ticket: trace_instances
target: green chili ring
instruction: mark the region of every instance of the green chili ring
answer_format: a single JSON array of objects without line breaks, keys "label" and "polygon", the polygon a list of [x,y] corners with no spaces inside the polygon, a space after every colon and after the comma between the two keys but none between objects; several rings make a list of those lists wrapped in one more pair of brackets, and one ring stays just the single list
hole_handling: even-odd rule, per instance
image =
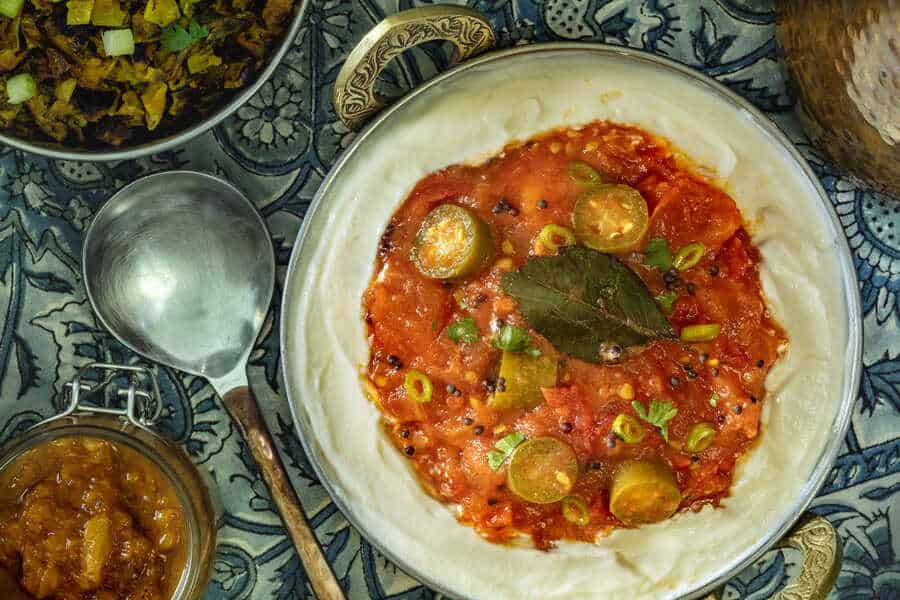
[{"label": "green chili ring", "polygon": [[720,334],[721,326],[713,322],[712,324],[705,324],[691,325],[683,327],[680,334],[681,341],[690,343],[693,342],[706,342],[714,340]]},{"label": "green chili ring", "polygon": [[705,250],[705,246],[701,243],[694,242],[686,245],[679,249],[673,259],[673,264],[676,269],[680,271],[685,271],[697,265],[703,257]]},{"label": "green chili ring", "polygon": [[690,429],[685,446],[686,451],[693,453],[701,452],[707,449],[713,442],[716,436],[716,432],[712,424],[704,422],[696,424]]},{"label": "green chili ring", "polygon": [[414,369],[407,372],[404,383],[404,388],[409,398],[419,403],[426,403],[431,401],[433,393],[433,385],[429,377],[425,373]]},{"label": "green chili ring", "polygon": [[637,419],[629,415],[623,413],[618,415],[613,422],[612,426],[612,430],[615,435],[627,443],[632,444],[637,443],[643,440],[646,434],[646,430]]},{"label": "green chili ring", "polygon": [[561,501],[561,509],[563,516],[568,522],[581,526],[587,526],[590,522],[590,511],[586,502],[580,496],[565,496]]}]

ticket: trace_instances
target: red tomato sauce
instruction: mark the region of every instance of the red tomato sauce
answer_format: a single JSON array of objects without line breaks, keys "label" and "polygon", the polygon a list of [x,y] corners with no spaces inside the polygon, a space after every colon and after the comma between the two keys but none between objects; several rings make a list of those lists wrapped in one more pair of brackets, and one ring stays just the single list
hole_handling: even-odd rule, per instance
[{"label": "red tomato sauce", "polygon": [[[374,275],[363,300],[371,350],[367,386],[383,417],[388,435],[414,468],[426,492],[443,502],[458,505],[458,519],[497,543],[524,533],[531,536],[538,548],[547,549],[558,539],[592,540],[622,524],[609,511],[609,486],[617,465],[630,458],[656,457],[673,467],[685,510],[718,503],[728,494],[736,463],[758,437],[766,374],[787,346],[785,334],[769,316],[761,289],[758,270],[760,258],[745,229],[734,201],[723,191],[689,169],[664,140],[633,127],[598,121],[582,128],[555,131],[506,148],[498,156],[479,166],[455,165],[422,178],[393,217],[381,241]],[[569,227],[580,187],[569,177],[568,164],[575,159],[592,165],[606,182],[624,183],[641,191],[651,214],[647,238],[665,238],[673,252],[686,244],[700,241],[708,251],[698,265],[682,273],[673,291],[677,294],[669,319],[676,332],[688,324],[719,323],[722,331],[714,341],[689,347],[676,340],[657,340],[631,353],[619,364],[595,364],[560,355],[557,387],[543,390],[545,401],[535,408],[494,411],[487,402],[502,354],[489,343],[498,320],[527,327],[514,299],[502,292],[500,278],[535,256],[537,235],[548,223]],[[531,437],[549,435],[568,442],[577,452],[581,472],[572,493],[587,501],[590,523],[581,526],[565,520],[559,504],[530,504],[507,490],[505,467],[493,472],[486,457],[495,443],[514,430]],[[410,259],[418,228],[426,215],[438,205],[449,202],[469,208],[489,224],[496,238],[497,254],[492,263],[476,275],[450,283],[424,277]],[[669,443],[649,424],[643,441],[629,445],[611,434],[612,421],[621,412],[635,417],[632,400],[646,404],[655,398],[672,402],[679,412],[668,424]],[[662,272],[644,266],[641,251],[617,256],[640,276],[653,295],[668,290]],[[426,373],[435,386],[431,401],[417,404],[404,390],[404,377],[411,368]],[[713,423],[717,436],[709,449],[692,454],[683,449],[688,430],[699,421]],[[479,343],[457,344],[446,335],[449,323],[472,316],[483,337]],[[547,344],[535,331],[531,337]]]}]

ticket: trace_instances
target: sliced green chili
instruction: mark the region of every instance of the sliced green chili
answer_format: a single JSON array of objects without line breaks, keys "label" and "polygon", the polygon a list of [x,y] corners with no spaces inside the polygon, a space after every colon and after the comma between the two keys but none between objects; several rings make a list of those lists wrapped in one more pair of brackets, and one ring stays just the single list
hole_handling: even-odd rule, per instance
[{"label": "sliced green chili", "polygon": [[712,424],[708,423],[698,423],[690,429],[685,446],[686,450],[691,453],[700,452],[707,449],[714,441],[716,434],[715,430]]},{"label": "sliced green chili", "polygon": [[575,234],[568,228],[554,224],[547,224],[539,233],[538,238],[542,245],[549,251],[553,252],[558,251],[560,247],[574,245],[576,242]]},{"label": "sliced green chili", "polygon": [[576,183],[582,185],[596,185],[602,183],[602,179],[598,171],[588,164],[581,161],[575,161],[568,164],[568,172],[571,179]]},{"label": "sliced green chili", "polygon": [[714,340],[720,332],[721,326],[715,323],[709,324],[690,325],[682,328],[680,336],[681,341],[686,342],[706,342]]},{"label": "sliced green chili", "polygon": [[418,370],[409,370],[405,377],[404,387],[408,396],[415,401],[421,403],[427,403],[432,399],[433,387],[431,380],[426,374]]},{"label": "sliced green chili", "polygon": [[705,250],[705,246],[701,243],[690,243],[678,250],[673,260],[674,267],[681,271],[685,271],[697,265],[703,257]]},{"label": "sliced green chili", "polygon": [[638,420],[631,416],[623,413],[618,415],[613,422],[612,427],[612,431],[621,439],[627,443],[633,444],[642,441],[646,434],[646,430]]},{"label": "sliced green chili", "polygon": [[588,525],[590,521],[590,513],[588,505],[584,500],[577,496],[566,496],[561,501],[561,510],[564,517],[567,521],[580,526]]}]

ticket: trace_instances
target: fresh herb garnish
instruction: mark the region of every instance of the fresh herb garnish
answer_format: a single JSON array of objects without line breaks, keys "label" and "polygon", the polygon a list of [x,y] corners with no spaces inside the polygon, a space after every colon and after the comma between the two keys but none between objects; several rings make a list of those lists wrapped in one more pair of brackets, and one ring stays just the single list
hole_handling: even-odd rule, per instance
[{"label": "fresh herb garnish", "polygon": [[191,19],[187,30],[176,24],[170,25],[162,30],[160,39],[162,47],[165,51],[176,52],[180,51],[190,46],[197,41],[208,36],[210,32],[208,28],[199,24],[196,20]]},{"label": "fresh herb garnish", "polygon": [[516,447],[523,443],[526,439],[524,435],[518,432],[514,432],[506,436],[497,442],[492,450],[488,452],[488,462],[490,467],[493,471],[497,471],[502,465],[512,454]]},{"label": "fresh herb garnish", "polygon": [[710,406],[715,408],[720,397],[717,393],[714,392],[711,396],[709,400],[709,402]]},{"label": "fresh herb garnish", "polygon": [[668,422],[677,415],[677,410],[672,403],[667,401],[651,400],[648,411],[643,404],[637,401],[632,401],[632,407],[641,419],[654,426],[658,427],[663,438],[668,442]]},{"label": "fresh herb garnish", "polygon": [[673,306],[678,297],[677,292],[671,291],[666,292],[661,292],[654,298],[663,312],[667,315],[671,315],[673,311]]},{"label": "fresh herb garnish", "polygon": [[465,343],[474,343],[478,341],[480,334],[478,327],[472,317],[465,317],[449,324],[447,330],[447,334],[450,339],[456,343],[464,342]]},{"label": "fresh herb garnish", "polygon": [[648,241],[645,251],[643,262],[644,265],[657,268],[663,272],[669,271],[673,266],[673,259],[667,241],[662,238],[653,238]]},{"label": "fresh herb garnish", "polygon": [[528,331],[524,328],[512,325],[503,325],[495,335],[492,341],[492,346],[504,351],[515,353],[525,353],[533,358],[541,355],[540,349],[534,346],[532,339]]},{"label": "fresh herb garnish", "polygon": [[519,271],[505,274],[502,279],[502,289],[518,301],[519,308],[531,327],[551,342],[557,350],[588,362],[603,363],[601,349],[612,343],[625,347],[636,346],[661,337],[674,337],[674,332],[647,288],[637,275],[616,258],[591,249],[578,246],[562,247],[558,255],[534,258],[527,262]]}]

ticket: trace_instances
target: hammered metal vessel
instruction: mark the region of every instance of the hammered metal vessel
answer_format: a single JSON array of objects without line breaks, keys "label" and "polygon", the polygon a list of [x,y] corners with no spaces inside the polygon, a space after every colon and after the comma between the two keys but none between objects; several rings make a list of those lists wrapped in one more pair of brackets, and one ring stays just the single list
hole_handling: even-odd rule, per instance
[{"label": "hammered metal vessel", "polygon": [[876,190],[900,198],[900,0],[780,0],[778,7],[777,41],[783,53],[783,60],[796,91],[799,117],[815,146],[837,165]]}]

